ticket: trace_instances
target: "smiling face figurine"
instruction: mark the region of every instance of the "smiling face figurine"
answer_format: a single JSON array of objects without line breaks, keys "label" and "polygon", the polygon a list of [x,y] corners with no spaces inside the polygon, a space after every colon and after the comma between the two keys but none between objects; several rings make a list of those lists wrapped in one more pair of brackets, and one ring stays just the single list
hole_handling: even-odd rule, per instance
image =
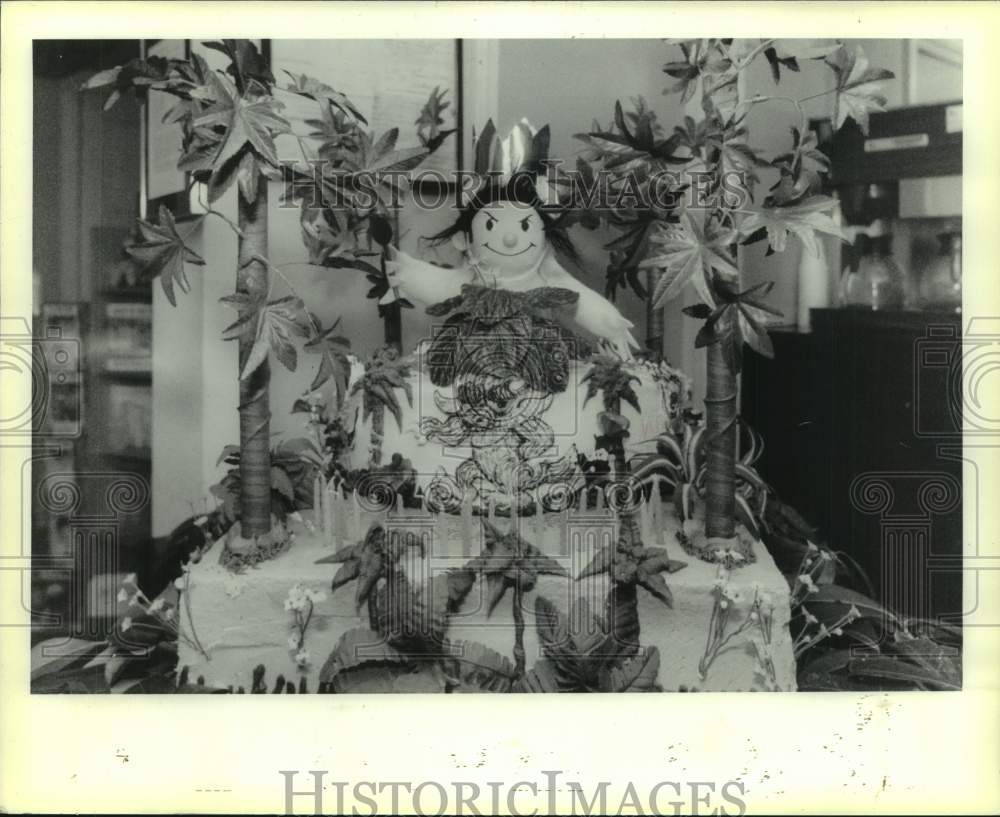
[{"label": "smiling face figurine", "polygon": [[546,251],[545,227],[539,213],[533,206],[514,201],[498,201],[478,210],[472,219],[468,236],[462,234],[460,240],[456,241],[480,267],[484,272],[492,272],[500,285],[507,279],[516,278],[537,269]]},{"label": "smiling face figurine", "polygon": [[446,229],[430,238],[433,245],[449,241],[463,253],[466,263],[449,272],[395,250],[388,250],[386,270],[390,288],[381,303],[391,302],[399,293],[428,305],[439,303],[460,294],[463,285],[470,284],[522,292],[544,287],[572,290],[577,296],[573,319],[579,328],[608,342],[620,357],[627,358],[638,345],[631,333],[632,325],[610,302],[578,280],[561,266],[556,257],[556,251],[579,264],[579,258],[553,210],[543,204],[537,192],[535,175],[517,174],[506,180],[491,179],[461,210],[455,222]]},{"label": "smiling face figurine", "polygon": [[536,191],[535,176],[528,174],[517,174],[507,180],[491,179],[462,209],[458,218],[450,227],[432,238],[435,243],[450,240],[463,254],[482,284],[516,289],[529,288],[527,279],[538,270],[553,248],[576,260],[576,253],[564,232],[559,229],[557,216],[543,206]]}]

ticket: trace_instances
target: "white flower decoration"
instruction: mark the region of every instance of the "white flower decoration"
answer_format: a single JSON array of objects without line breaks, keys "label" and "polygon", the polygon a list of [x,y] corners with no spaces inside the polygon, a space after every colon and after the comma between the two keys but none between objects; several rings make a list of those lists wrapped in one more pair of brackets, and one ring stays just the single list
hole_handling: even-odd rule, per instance
[{"label": "white flower decoration", "polygon": [[129,600],[129,595],[123,586],[119,591],[117,595],[117,601],[121,603],[121,602],[125,602]]},{"label": "white flower decoration", "polygon": [[120,627],[123,632],[127,632],[132,626],[133,622],[131,616],[126,616],[122,618]]},{"label": "white flower decoration", "polygon": [[172,621],[175,615],[175,612],[173,608],[167,608],[164,613],[164,619],[167,621]]},{"label": "white flower decoration", "polygon": [[800,574],[798,577],[799,582],[807,588],[810,593],[818,592],[818,588],[809,574]]},{"label": "white flower decoration", "polygon": [[290,588],[284,606],[286,611],[302,611],[306,609],[311,600],[310,593],[312,591],[307,591],[301,584],[297,583]]},{"label": "white flower decoration", "polygon": [[224,590],[227,595],[232,598],[236,598],[243,592],[244,584],[239,575],[231,574],[226,577],[224,584]]},{"label": "white flower decoration", "polygon": [[290,650],[294,651],[298,651],[301,646],[300,638],[298,634],[293,634],[288,637],[288,646]]},{"label": "white flower decoration", "polygon": [[309,664],[311,657],[309,650],[305,649],[300,649],[296,654],[294,658],[297,665],[301,668]]},{"label": "white flower decoration", "polygon": [[158,597],[150,604],[148,608],[149,612],[153,613],[158,611],[164,607],[166,603],[162,597]]}]

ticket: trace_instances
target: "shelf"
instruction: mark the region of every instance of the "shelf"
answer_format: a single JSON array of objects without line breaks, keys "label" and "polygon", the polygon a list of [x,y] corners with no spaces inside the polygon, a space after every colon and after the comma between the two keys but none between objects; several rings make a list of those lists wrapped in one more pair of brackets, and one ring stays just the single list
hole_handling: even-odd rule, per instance
[{"label": "shelf", "polygon": [[834,326],[842,330],[855,332],[864,330],[885,331],[925,331],[930,327],[956,325],[961,328],[961,314],[952,312],[908,310],[877,310],[849,308],[826,308],[812,310],[813,327],[815,332],[817,325]]}]

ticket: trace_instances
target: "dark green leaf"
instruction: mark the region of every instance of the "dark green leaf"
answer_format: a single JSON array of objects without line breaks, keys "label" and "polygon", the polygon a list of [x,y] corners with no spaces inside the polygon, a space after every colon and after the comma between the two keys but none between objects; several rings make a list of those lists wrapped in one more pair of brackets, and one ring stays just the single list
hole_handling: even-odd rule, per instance
[{"label": "dark green leaf", "polygon": [[243,380],[252,373],[267,359],[269,352],[273,352],[287,369],[294,371],[297,363],[297,352],[293,341],[293,337],[306,335],[304,306],[300,298],[289,296],[267,303],[260,311],[257,324],[256,338],[239,377]]},{"label": "dark green leaf", "polygon": [[673,608],[673,596],[662,576],[657,573],[646,573],[640,569],[637,578],[637,583],[669,607]]},{"label": "dark green leaf", "polygon": [[702,303],[691,305],[683,308],[682,312],[687,315],[694,318],[703,320],[708,318],[713,312],[712,308],[708,304]]},{"label": "dark green leaf", "polygon": [[654,692],[661,691],[657,682],[660,660],[658,649],[654,646],[646,649],[640,654],[627,659],[620,664],[611,666],[602,672],[603,679],[601,684],[603,691],[618,693],[633,692]]},{"label": "dark green leaf", "polygon": [[338,92],[328,85],[304,74],[298,75],[286,70],[285,73],[291,77],[293,83],[286,87],[288,91],[319,101],[325,101],[329,104],[348,114],[364,124],[368,124],[364,117],[343,93]]},{"label": "dark green leaf", "polygon": [[895,76],[888,70],[871,68],[860,44],[852,48],[842,44],[836,51],[826,57],[825,63],[834,71],[837,81],[837,96],[835,128],[839,129],[847,118],[854,119],[864,134],[868,132],[868,120],[870,112],[885,110],[886,98],[882,92],[881,81]]},{"label": "dark green leaf", "polygon": [[686,209],[682,215],[681,225],[668,228],[652,237],[653,242],[659,245],[659,252],[641,262],[640,268],[652,267],[664,270],[652,297],[657,309],[680,293],[686,284],[692,283],[705,303],[714,306],[714,299],[708,281],[711,272],[714,268],[727,275],[736,276],[738,272],[730,256],[726,238],[705,233],[704,225]]},{"label": "dark green leaf", "polygon": [[159,224],[154,224],[139,218],[140,241],[127,246],[126,251],[143,269],[150,276],[160,275],[162,287],[171,305],[176,306],[174,287],[175,282],[184,292],[189,291],[190,285],[186,275],[185,262],[204,267],[205,261],[186,244],[184,239],[178,233],[172,212],[161,204],[158,214]]}]

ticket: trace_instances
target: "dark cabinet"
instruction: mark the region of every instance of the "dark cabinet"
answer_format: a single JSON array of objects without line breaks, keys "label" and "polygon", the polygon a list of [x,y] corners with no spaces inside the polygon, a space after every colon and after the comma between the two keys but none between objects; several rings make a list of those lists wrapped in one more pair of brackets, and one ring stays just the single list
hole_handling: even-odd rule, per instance
[{"label": "dark cabinet", "polygon": [[961,316],[945,313],[887,312],[824,309],[813,311],[813,332],[774,331],[775,359],[747,355],[742,382],[742,412],[747,421],[764,436],[766,448],[758,468],[782,498],[819,528],[819,538],[852,557],[865,571],[877,596],[889,607],[910,616],[956,618],[961,612],[962,494],[961,431]]}]

